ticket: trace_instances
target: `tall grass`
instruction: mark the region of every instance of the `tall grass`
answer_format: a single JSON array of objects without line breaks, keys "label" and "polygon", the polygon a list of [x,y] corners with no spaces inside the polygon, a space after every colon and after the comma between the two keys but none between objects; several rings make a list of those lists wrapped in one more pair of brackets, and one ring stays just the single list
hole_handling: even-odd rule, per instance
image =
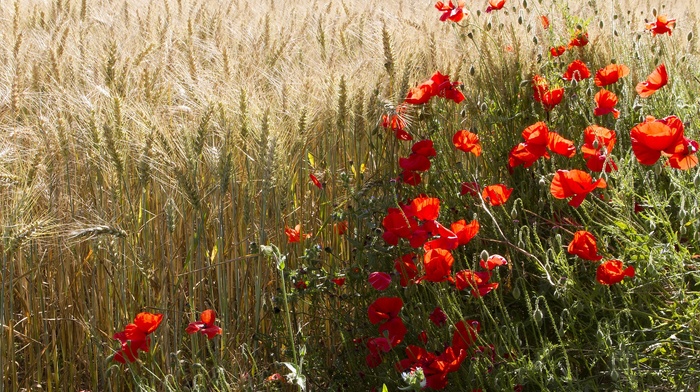
[{"label": "tall grass", "polygon": [[[459,262],[471,266],[483,249],[508,254],[514,263],[502,279],[506,288],[481,306],[463,306],[464,298],[429,287],[416,288],[416,296],[427,302],[439,297],[443,307],[501,327],[492,336],[500,347],[517,347],[516,364],[487,375],[483,364],[464,371],[459,380],[475,380],[497,390],[517,379],[549,389],[594,388],[602,382],[628,389],[697,387],[698,279],[697,170],[687,173],[639,168],[622,136],[616,157],[627,169],[611,175],[611,203],[592,201],[575,211],[550,200],[545,187],[533,187],[567,162],[555,159],[510,176],[504,163],[521,130],[545,114],[529,99],[531,74],[556,75],[564,61],[548,58],[548,47],[566,39],[577,15],[590,15],[591,44],[578,54],[595,69],[617,60],[633,69],[627,84],[644,78],[657,63],[665,61],[674,78],[664,93],[641,103],[629,89],[620,92],[621,120],[604,124],[623,134],[648,114],[660,117],[674,113],[689,123],[687,134],[698,138],[697,10],[681,2],[603,3],[509,2],[504,12],[485,14],[475,2],[464,26],[440,23],[433,4],[409,2],[110,1],[17,1],[0,6],[0,187],[2,238],[0,333],[0,390],[259,390],[301,346],[309,389],[348,389],[397,384],[401,377],[388,365],[373,372],[364,366],[364,347],[352,341],[374,333],[366,321],[366,307],[374,299],[365,277],[397,256],[380,241],[381,217],[396,196],[397,158],[408,149],[380,127],[380,117],[401,102],[409,88],[439,70],[464,83],[465,102],[459,106],[437,104],[410,112],[411,131],[416,139],[432,137],[441,153],[422,191],[438,193],[460,218],[476,213],[484,224],[481,241]],[[610,293],[574,277],[593,272],[590,266],[568,264],[560,237],[574,227],[549,228],[549,221],[565,215],[599,231],[611,253],[641,263],[645,283]],[[119,347],[111,337],[143,309],[166,315],[149,352],[130,367],[110,360]],[[460,182],[474,178],[490,183],[504,181],[520,190],[519,201],[489,214],[455,196]],[[571,139],[593,120],[584,100],[592,101],[593,89],[569,101],[552,115],[552,127]],[[184,335],[184,327],[205,308],[216,308],[224,334],[211,342]],[[478,161],[454,151],[449,142],[456,129],[476,129],[491,151]],[[673,36],[652,38],[642,27],[655,11],[679,18]],[[275,243],[285,255],[289,281],[282,281],[274,263],[258,250]],[[299,224],[313,238],[301,244],[287,244],[284,227]],[[554,26],[552,33],[541,31],[538,17],[546,13]],[[340,237],[333,224],[348,220],[349,234]],[[329,279],[345,275],[347,284],[337,288]],[[634,215],[634,203],[655,207]],[[326,185],[319,190],[309,180],[311,173]],[[300,281],[310,282],[307,290],[292,289]],[[465,390],[467,381],[455,381],[454,389]],[[281,296],[290,290],[288,312]],[[287,315],[295,333],[288,335]]]}]

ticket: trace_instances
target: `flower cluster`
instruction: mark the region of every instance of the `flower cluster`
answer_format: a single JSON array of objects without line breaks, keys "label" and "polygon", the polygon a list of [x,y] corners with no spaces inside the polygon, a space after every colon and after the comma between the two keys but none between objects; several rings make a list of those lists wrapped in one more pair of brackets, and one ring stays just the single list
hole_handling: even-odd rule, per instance
[{"label": "flower cluster", "polygon": [[403,157],[399,158],[399,165],[402,169],[402,181],[407,184],[415,186],[421,183],[421,172],[424,172],[430,169],[431,165],[430,158],[435,156],[436,152],[433,146],[433,142],[430,140],[424,140],[414,144],[412,147],[412,153],[407,157]]},{"label": "flower cluster", "polygon": [[654,165],[662,155],[668,156],[668,164],[672,167],[677,169],[686,170],[696,166],[699,162],[696,154],[698,147],[697,141],[687,138],[684,134],[684,123],[677,117],[672,115],[662,119],[656,119],[650,116],[643,122],[635,126],[630,133],[633,151],[638,161],[644,165]]},{"label": "flower cluster", "polygon": [[[567,249],[568,253],[575,255],[582,259],[596,262],[604,258],[598,252],[597,243],[596,239],[592,233],[583,230],[575,232],[574,236]],[[615,259],[604,262],[598,266],[596,274],[596,280],[600,283],[608,286],[619,283],[626,277],[634,278],[635,274],[635,270],[633,266],[624,267],[622,261]]]}]

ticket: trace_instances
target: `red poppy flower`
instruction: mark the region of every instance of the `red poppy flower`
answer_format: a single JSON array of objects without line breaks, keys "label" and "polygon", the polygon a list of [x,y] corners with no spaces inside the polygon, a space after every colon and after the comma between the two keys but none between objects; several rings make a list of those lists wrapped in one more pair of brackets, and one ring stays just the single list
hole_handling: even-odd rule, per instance
[{"label": "red poppy flower", "polygon": [[446,322],[447,320],[447,316],[445,312],[439,307],[436,307],[433,311],[429,316],[430,321],[434,324],[439,327],[443,326]]},{"label": "red poppy flower", "polygon": [[[385,234],[391,233],[391,236],[385,236],[384,240],[392,245],[396,245],[399,238],[410,238],[414,230],[418,228],[418,224],[412,216],[408,216],[402,209],[394,208],[390,208],[386,217],[383,219],[382,224],[385,230]],[[391,242],[387,240],[391,238]]]},{"label": "red poppy flower", "polygon": [[541,102],[546,111],[550,111],[561,102],[564,93],[564,89],[560,87],[552,89],[550,89],[547,80],[538,75],[535,75],[532,82],[533,86],[533,97],[536,102]]},{"label": "red poppy flower", "polygon": [[309,176],[314,185],[320,189],[323,189],[324,186],[323,185],[313,173],[310,173]]},{"label": "red poppy flower", "polygon": [[619,79],[628,75],[630,71],[628,67],[624,65],[620,64],[611,64],[607,66],[598,70],[595,75],[594,80],[595,84],[599,87],[603,87],[617,82]]},{"label": "red poppy flower", "polygon": [[414,370],[418,368],[422,368],[425,378],[425,387],[436,390],[443,389],[447,386],[447,378],[449,373],[457,371],[466,357],[466,350],[456,350],[451,347],[447,347],[439,356],[416,345],[409,345],[406,349],[406,358],[397,363],[396,367],[399,372],[404,372]]},{"label": "red poppy flower", "polygon": [[573,141],[564,138],[556,132],[549,132],[548,137],[548,141],[547,146],[549,150],[560,155],[570,158],[574,156],[576,152],[576,148]]},{"label": "red poppy flower", "polygon": [[456,7],[451,0],[446,6],[442,1],[438,1],[435,6],[438,10],[443,12],[439,20],[445,22],[443,21],[449,20],[453,22],[459,22],[464,18],[465,14],[464,8],[465,4],[463,0],[458,0]]},{"label": "red poppy flower", "polygon": [[487,14],[495,10],[498,10],[502,9],[505,3],[505,0],[489,0],[489,5],[486,10]]},{"label": "red poppy flower", "polygon": [[418,105],[427,103],[433,96],[440,96],[452,100],[456,103],[459,103],[464,100],[464,95],[456,88],[461,83],[457,82],[450,82],[448,75],[443,75],[439,72],[436,72],[430,79],[422,83],[416,87],[410,89],[404,102],[411,104]]},{"label": "red poppy flower", "polygon": [[143,340],[159,326],[163,318],[163,314],[154,314],[146,312],[140,312],[135,318],[133,323],[126,326],[124,331],[125,335],[128,340]]},{"label": "red poppy flower", "polygon": [[512,149],[509,154],[509,164],[510,168],[514,168],[522,164],[526,168],[532,165],[541,157],[549,158],[548,149],[556,153],[571,158],[575,153],[575,146],[573,141],[564,138],[555,132],[550,132],[547,126],[544,122],[539,122],[527,127],[522,133],[525,142],[519,144]]},{"label": "red poppy flower", "polygon": [[574,235],[573,239],[568,246],[568,253],[575,255],[586,260],[597,261],[603,258],[598,253],[596,239],[590,232],[584,231],[577,231]]},{"label": "red poppy flower", "polygon": [[414,214],[415,218],[422,220],[435,220],[438,218],[440,207],[440,201],[438,198],[428,197],[424,197],[420,196],[415,198],[411,203],[412,210]]},{"label": "red poppy flower", "polygon": [[562,76],[563,79],[569,81],[580,81],[589,78],[591,75],[590,71],[586,65],[582,61],[577,59],[570,63],[568,67],[566,72]]},{"label": "red poppy flower", "polygon": [[512,188],[509,188],[503,184],[497,184],[493,185],[490,185],[484,188],[482,192],[482,197],[493,206],[498,206],[503,204],[507,201],[511,194],[513,190]]},{"label": "red poppy flower", "polygon": [[454,259],[451,253],[445,249],[435,248],[437,249],[431,249],[426,252],[424,256],[424,264],[425,274],[420,280],[426,280],[430,282],[441,282],[451,280],[451,272]]},{"label": "red poppy flower", "polygon": [[531,166],[541,157],[549,158],[549,155],[547,151],[546,145],[519,143],[509,153],[509,167],[512,169],[523,164],[523,167],[527,168]]},{"label": "red poppy flower", "polygon": [[476,182],[464,182],[461,184],[460,191],[460,195],[464,195],[469,194],[473,196],[478,196],[480,192],[480,187],[478,183]]},{"label": "red poppy flower", "polygon": [[302,237],[306,239],[310,238],[311,234],[309,233],[302,236],[301,233],[301,225],[297,224],[294,229],[285,226],[285,234],[287,235],[288,239],[288,243],[295,243],[300,242],[300,241]]},{"label": "red poppy flower", "polygon": [[584,32],[580,30],[577,30],[572,37],[568,45],[569,50],[570,49],[574,47],[582,47],[588,44],[589,41],[588,36],[588,32]]},{"label": "red poppy flower", "polygon": [[335,285],[339,286],[343,286],[345,284],[346,278],[344,277],[339,277],[337,278],[333,278],[332,281]]},{"label": "red poppy flower", "polygon": [[138,351],[140,350],[145,352],[149,352],[150,341],[150,337],[142,340],[131,340],[127,339],[123,331],[114,334],[112,338],[119,340],[121,345],[120,351],[115,354],[113,358],[116,361],[121,363],[134,362],[138,359]]},{"label": "red poppy flower", "polygon": [[403,157],[399,159],[399,165],[403,170],[408,171],[413,171],[420,172],[429,170],[431,165],[429,158],[421,154],[411,153],[408,158],[403,158]]},{"label": "red poppy flower", "polygon": [[489,256],[486,261],[482,260],[480,262],[480,266],[485,269],[491,271],[497,267],[507,265],[507,260],[503,256],[496,254]]},{"label": "red poppy flower", "polygon": [[397,113],[391,114],[384,114],[382,117],[382,126],[394,132],[397,139],[405,141],[409,141],[412,140],[412,136],[406,131],[407,122],[406,121],[401,114],[397,108]]},{"label": "red poppy flower", "polygon": [[114,355],[114,360],[121,363],[129,362],[133,362],[137,359],[139,349],[145,352],[149,352],[150,341],[149,334],[156,330],[162,321],[164,315],[145,312],[140,312],[135,318],[133,323],[126,325],[124,331],[116,332],[112,338],[119,340],[121,344],[121,351]]},{"label": "red poppy flower", "polygon": [[542,15],[541,14],[540,19],[543,29],[547,30],[550,26],[550,21],[548,17],[544,15]]},{"label": "red poppy flower", "polygon": [[545,93],[549,90],[549,85],[547,80],[543,77],[539,75],[534,75],[532,81],[533,93],[533,97],[536,102],[542,102],[542,98]]},{"label": "red poppy flower", "polygon": [[593,172],[601,172],[605,171],[607,173],[618,170],[618,168],[616,164],[612,158],[602,153],[600,153],[593,156],[586,160],[586,167]]},{"label": "red poppy flower", "polygon": [[201,313],[199,321],[192,322],[187,326],[186,331],[189,334],[193,334],[197,332],[200,332],[208,337],[208,339],[211,339],[217,335],[222,333],[222,329],[214,324],[216,317],[216,311],[208,309]]},{"label": "red poppy flower", "polygon": [[591,125],[584,130],[584,143],[581,149],[584,158],[587,162],[586,165],[591,171],[598,172],[604,171],[609,172],[617,169],[616,163],[607,156],[612,150],[616,142],[616,135],[615,131],[595,125]]},{"label": "red poppy flower", "polygon": [[641,82],[636,86],[636,90],[639,95],[644,98],[651,96],[653,94],[668,83],[668,77],[665,65],[661,64],[647,77],[646,81]]},{"label": "red poppy flower", "polygon": [[408,91],[407,96],[404,101],[406,103],[415,105],[419,105],[427,103],[434,95],[434,89],[432,81],[428,79],[428,81],[422,83],[417,86],[412,88]]},{"label": "red poppy flower", "polygon": [[555,47],[551,47],[550,50],[550,55],[553,57],[558,57],[562,55],[566,52],[566,47],[564,46],[559,46]]},{"label": "red poppy flower", "polygon": [[297,280],[294,284],[294,285],[297,290],[302,291],[308,288],[308,285],[306,281],[304,280]]},{"label": "red poppy flower", "polygon": [[435,231],[437,231],[438,238],[425,243],[423,247],[425,251],[438,248],[446,250],[452,250],[457,248],[459,244],[459,239],[455,233],[438,222],[434,222]]},{"label": "red poppy flower", "polygon": [[383,362],[382,358],[380,354],[376,352],[370,352],[365,358],[366,363],[369,368],[375,368],[379,366]]},{"label": "red poppy flower", "polygon": [[379,297],[368,308],[368,315],[369,319],[372,324],[377,324],[388,320],[397,317],[403,306],[403,301],[398,297]]},{"label": "red poppy flower", "polygon": [[619,118],[620,112],[614,108],[618,101],[617,96],[612,92],[605,89],[601,89],[595,96],[595,101],[597,106],[594,110],[594,115],[598,116],[602,116],[609,113],[612,113],[615,119]]},{"label": "red poppy flower", "polygon": [[381,291],[386,290],[390,286],[391,282],[391,277],[388,273],[382,272],[373,272],[369,274],[368,281],[376,290]]},{"label": "red poppy flower", "polygon": [[471,289],[471,294],[476,298],[484,296],[493,290],[497,289],[499,285],[498,283],[490,283],[488,282],[491,277],[490,271],[479,271],[479,272],[468,270],[463,270],[455,273],[455,286],[458,290]]},{"label": "red poppy flower", "polygon": [[402,173],[401,180],[402,182],[408,184],[406,185],[416,186],[420,184],[421,182],[421,176],[419,172],[408,170],[404,170]]},{"label": "red poppy flower", "polygon": [[584,159],[587,159],[602,152],[610,153],[613,149],[616,143],[616,132],[612,130],[596,125],[589,125],[584,131],[584,143],[581,149]]},{"label": "red poppy flower", "polygon": [[553,179],[550,187],[550,191],[553,196],[558,199],[564,199],[569,197],[573,197],[568,204],[573,207],[577,208],[583,201],[588,193],[592,191],[596,188],[605,188],[607,185],[603,178],[593,181],[591,176],[587,173],[579,170],[573,170],[558,170]]},{"label": "red poppy flower", "polygon": [[371,352],[377,352],[377,353],[381,352],[386,353],[390,351],[392,347],[390,341],[383,337],[375,337],[367,340],[365,344]]},{"label": "red poppy flower", "polygon": [[682,149],[679,145],[684,145],[684,126],[681,120],[675,116],[671,116],[658,120],[650,116],[644,122],[636,125],[630,132],[633,151],[638,161],[644,165],[652,165],[657,162],[663,152],[669,155],[673,155],[677,149]]},{"label": "red poppy flower", "polygon": [[475,320],[461,320],[455,324],[456,331],[454,332],[451,346],[453,350],[458,351],[463,350],[466,352],[476,341],[477,335],[480,331],[480,323]]},{"label": "red poppy flower", "polygon": [[400,285],[403,287],[407,287],[409,283],[413,281],[418,274],[417,267],[414,260],[417,256],[413,253],[409,253],[394,261],[394,266],[395,270],[399,273],[400,279]]},{"label": "red poppy flower", "polygon": [[663,34],[667,33],[672,36],[672,31],[675,27],[676,19],[669,19],[664,15],[658,15],[656,22],[646,24],[646,29],[652,32],[654,36],[658,34]]},{"label": "red poppy flower", "polygon": [[416,154],[424,156],[428,158],[436,156],[436,151],[434,148],[434,144],[432,140],[427,139],[415,143],[412,147],[412,152]]},{"label": "red poppy flower", "polygon": [[344,235],[347,231],[348,227],[348,220],[338,222],[334,223],[333,227],[335,232],[340,236]]},{"label": "red poppy flower", "polygon": [[560,103],[563,98],[564,93],[564,89],[561,87],[552,89],[546,92],[542,96],[542,103],[546,111],[550,111]]},{"label": "red poppy flower", "polygon": [[460,220],[451,224],[451,231],[455,233],[458,239],[458,245],[466,245],[476,236],[479,231],[480,227],[478,220],[472,220],[468,225],[465,220]]},{"label": "red poppy flower", "polygon": [[621,282],[626,277],[634,278],[635,274],[635,270],[633,266],[629,266],[623,269],[624,266],[622,261],[616,259],[614,260],[610,260],[603,263],[598,267],[596,274],[596,280],[600,283],[606,285],[612,285]]},{"label": "red poppy flower", "polygon": [[467,153],[471,152],[476,156],[480,156],[482,152],[482,148],[479,139],[478,135],[466,130],[460,130],[454,134],[453,139],[453,143],[456,148]]},{"label": "red poppy flower", "polygon": [[671,167],[682,170],[687,170],[694,167],[698,164],[698,160],[696,153],[699,147],[697,141],[688,139],[687,137],[683,137],[682,142],[676,145],[671,156],[669,158],[668,163]]},{"label": "red poppy flower", "polygon": [[407,329],[401,318],[397,317],[393,317],[386,322],[380,324],[379,329],[380,334],[384,335],[385,331],[388,338],[391,347],[395,347],[402,342],[407,332]]},{"label": "red poppy flower", "polygon": [[462,102],[465,98],[462,92],[457,88],[461,83],[456,81],[452,83],[449,79],[449,76],[443,75],[439,72],[437,72],[430,78],[434,82],[435,90],[435,95],[451,100],[458,104]]}]

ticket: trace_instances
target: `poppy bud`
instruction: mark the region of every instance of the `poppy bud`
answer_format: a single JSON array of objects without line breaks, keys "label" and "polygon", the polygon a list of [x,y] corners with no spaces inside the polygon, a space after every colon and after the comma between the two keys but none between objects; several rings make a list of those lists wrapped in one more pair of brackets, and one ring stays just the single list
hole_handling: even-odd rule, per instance
[{"label": "poppy bud", "polygon": [[473,32],[470,32],[467,34],[468,38],[469,38],[473,40]]},{"label": "poppy bud", "polygon": [[679,217],[681,221],[684,221],[686,216],[686,213],[684,209],[681,209],[678,214]]},{"label": "poppy bud", "polygon": [[685,235],[687,233],[687,229],[685,225],[682,225],[681,227],[680,225],[679,232],[681,235]]},{"label": "poppy bud", "polygon": [[538,43],[538,41],[537,36],[533,36],[533,43],[537,45]]},{"label": "poppy bud", "polygon": [[482,250],[480,254],[480,256],[481,260],[485,262],[489,257],[489,253],[485,250]]},{"label": "poppy bud", "polygon": [[518,20],[518,24],[522,25],[523,21],[522,16],[519,16]]},{"label": "poppy bud", "polygon": [[604,25],[603,21],[601,20],[599,23],[599,27],[602,29]]},{"label": "poppy bud", "polygon": [[693,39],[693,32],[691,32],[693,31],[689,32],[687,36],[687,40],[690,41]]},{"label": "poppy bud", "polygon": [[517,209],[514,204],[514,206],[510,213],[511,217],[513,220],[517,219],[518,215],[518,213]]},{"label": "poppy bud", "polygon": [[543,319],[543,315],[542,311],[538,308],[537,307],[533,313],[533,318],[535,322],[537,325],[541,325]]},{"label": "poppy bud", "polygon": [[471,65],[469,71],[469,73],[472,77],[475,73],[475,69],[473,65]]},{"label": "poppy bud", "polygon": [[492,27],[492,25],[490,21],[489,21],[486,26],[486,31],[490,31]]},{"label": "poppy bud", "polygon": [[615,369],[613,369],[610,373],[610,377],[614,383],[615,382],[618,381],[619,377],[619,374],[617,370]]},{"label": "poppy bud", "polygon": [[519,287],[516,285],[512,291],[513,298],[517,300],[518,299],[520,298],[520,294],[521,294]]},{"label": "poppy bud", "polygon": [[527,9],[528,3],[527,5],[527,0],[523,0],[523,8]]},{"label": "poppy bud", "polygon": [[652,14],[655,18],[657,15],[657,10],[656,8],[652,8]]},{"label": "poppy bud", "polygon": [[539,186],[543,187],[546,186],[546,181],[544,177],[541,177],[539,181]]}]

